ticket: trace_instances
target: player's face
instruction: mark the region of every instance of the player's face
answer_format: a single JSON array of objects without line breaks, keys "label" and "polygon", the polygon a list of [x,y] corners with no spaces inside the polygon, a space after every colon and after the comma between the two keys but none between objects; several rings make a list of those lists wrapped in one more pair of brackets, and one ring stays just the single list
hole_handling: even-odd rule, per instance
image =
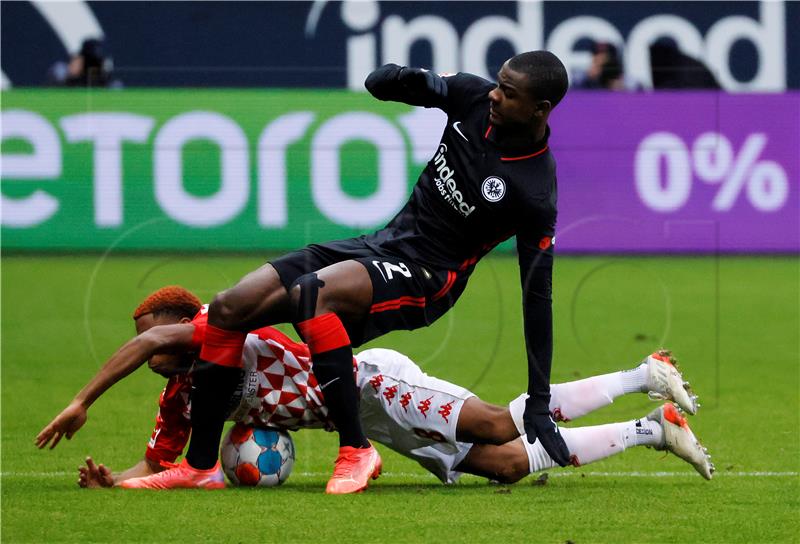
[{"label": "player's face", "polygon": [[512,128],[525,126],[529,127],[536,122],[541,113],[540,103],[545,101],[537,101],[531,92],[528,78],[525,74],[512,70],[506,62],[498,73],[497,80],[497,86],[489,92],[489,98],[491,102],[490,111],[490,122],[497,126]]},{"label": "player's face", "polygon": [[[152,356],[148,363],[148,368],[164,377],[168,378],[175,375],[187,372],[193,363],[193,358],[191,354],[157,354]],[[190,320],[166,314],[162,314],[156,317],[151,313],[140,316],[135,322],[137,335],[138,335],[156,326],[175,324],[183,322],[187,322]]]}]

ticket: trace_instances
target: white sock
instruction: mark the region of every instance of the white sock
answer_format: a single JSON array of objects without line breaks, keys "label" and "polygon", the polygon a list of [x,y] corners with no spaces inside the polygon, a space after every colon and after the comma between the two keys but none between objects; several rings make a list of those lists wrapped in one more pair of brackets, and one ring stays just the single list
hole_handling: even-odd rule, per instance
[{"label": "white sock", "polygon": [[532,473],[558,466],[546,452],[538,440],[533,444],[528,443],[526,435],[522,434],[519,439],[523,442],[529,461],[530,474]]},{"label": "white sock", "polygon": [[645,362],[632,369],[614,373],[620,377],[624,394],[633,393],[642,393],[648,391],[647,384],[647,364]]},{"label": "white sock", "polygon": [[640,418],[626,423],[625,434],[625,439],[628,447],[633,446],[659,446],[664,442],[663,430],[662,426],[656,421],[652,421],[646,418]]},{"label": "white sock", "polygon": [[[525,392],[509,403],[509,410],[510,414],[519,434],[524,437],[525,433],[523,418],[526,400],[528,396]],[[551,384],[551,391],[553,386]]]},{"label": "white sock", "polygon": [[[663,440],[663,431],[658,423],[645,419],[595,426],[571,428],[560,427],[560,431],[571,454],[579,465],[585,465],[611,456],[622,452],[629,447],[640,445],[659,446]],[[529,444],[524,434],[521,438],[525,447],[529,460],[531,472],[534,472],[557,466],[537,440],[534,444]]]},{"label": "white sock", "polygon": [[[551,385],[551,396],[549,409],[557,421],[571,421],[598,409],[613,403],[614,398],[630,393],[647,391],[647,364],[642,364],[632,369],[596,376],[580,380]],[[522,417],[528,395],[523,393],[509,404],[511,415],[521,435],[525,432]]]}]

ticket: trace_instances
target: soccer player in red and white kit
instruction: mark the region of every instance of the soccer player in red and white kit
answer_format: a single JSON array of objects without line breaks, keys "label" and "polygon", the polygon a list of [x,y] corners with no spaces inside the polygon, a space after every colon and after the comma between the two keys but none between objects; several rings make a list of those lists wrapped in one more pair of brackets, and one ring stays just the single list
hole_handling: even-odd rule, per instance
[{"label": "soccer player in red and white kit", "polygon": [[420,175],[407,203],[384,228],[366,236],[309,246],[278,258],[245,276],[237,285],[217,295],[210,305],[208,326],[198,358],[205,363],[195,376],[191,439],[186,462],[162,480],[174,477],[176,486],[215,467],[223,424],[222,413],[238,383],[242,350],[248,330],[279,323],[292,323],[315,357],[316,373],[325,392],[330,416],[339,431],[340,449],[326,492],[338,494],[361,491],[380,461],[361,427],[358,390],[348,378],[353,348],[390,331],[429,326],[457,302],[479,260],[500,242],[515,236],[518,248],[528,377],[523,423],[528,442],[539,442],[560,466],[568,465],[571,453],[549,414],[552,337],[551,281],[557,204],[556,163],[548,143],[550,113],[565,96],[568,85],[566,69],[556,56],[544,50],[517,54],[502,65],[495,84],[467,72],[444,77],[423,69],[386,64],[369,75],[364,85],[376,98],[443,110],[449,117],[436,152]]},{"label": "soccer player in red and white kit", "polygon": [[[407,357],[393,350],[370,349],[357,354],[352,363],[352,378],[360,393],[360,419],[368,437],[416,461],[447,484],[464,472],[512,483],[530,473],[556,465],[539,443],[530,444],[524,437],[523,415],[526,395],[522,395],[503,408],[483,402],[466,389],[427,375]],[[175,286],[160,289],[145,299],[134,314],[138,336],[122,347],[65,409],[37,436],[37,446],[56,445],[62,436],[70,437],[85,423],[87,408],[114,383],[148,360],[151,369],[169,378],[161,395],[157,420],[143,460],[117,476],[89,459],[81,470],[80,484],[85,487],[118,484],[131,488],[143,487],[141,478],[150,476],[147,487],[158,487],[159,476],[183,451],[190,434],[192,372],[207,326],[207,309],[187,290]],[[295,342],[275,329],[268,327],[249,332],[245,342],[239,385],[224,415],[229,420],[282,429],[319,428],[333,429],[324,395],[317,381],[307,345]],[[672,404],[664,404],[645,418],[600,426],[562,429],[576,465],[589,463],[623,451],[629,446],[644,445],[672,452],[693,465],[705,478],[710,478],[714,467],[682,417]],[[558,419],[571,420],[611,403],[615,397],[628,393],[643,392],[680,403],[687,411],[696,412],[696,398],[689,393],[667,353],[655,353],[634,369],[552,386],[550,412]],[[224,487],[224,478],[218,468],[206,472],[202,487]]]}]

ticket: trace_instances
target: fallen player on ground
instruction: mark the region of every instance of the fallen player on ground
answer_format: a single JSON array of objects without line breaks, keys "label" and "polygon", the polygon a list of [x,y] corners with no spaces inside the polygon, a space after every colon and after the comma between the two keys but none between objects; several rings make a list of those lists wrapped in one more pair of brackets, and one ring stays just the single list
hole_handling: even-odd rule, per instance
[{"label": "fallen player on ground", "polygon": [[[526,395],[521,395],[504,408],[484,402],[464,388],[427,375],[405,355],[388,349],[367,349],[354,357],[354,375],[360,394],[360,417],[368,437],[416,461],[447,484],[456,481],[463,472],[511,484],[532,473],[557,466],[538,441],[531,445],[524,437],[523,417]],[[137,487],[137,479],[158,474],[182,454],[191,430],[191,369],[201,344],[207,318],[206,307],[187,290],[167,286],[150,295],[134,313],[137,335],[120,349],[61,413],[37,435],[36,446],[54,448],[63,436],[70,438],[86,421],[88,407],[111,386],[147,361],[151,369],[169,379],[160,399],[156,425],[142,461],[117,475],[88,457],[79,474],[81,487]],[[228,420],[281,429],[318,428],[333,429],[321,389],[314,375],[308,347],[267,326],[250,333],[246,340],[240,384],[229,405]],[[577,467],[620,453],[632,445],[670,451],[691,464],[705,479],[710,479],[715,468],[676,407],[668,402],[641,419],[603,425],[560,429]],[[613,402],[614,398],[630,393],[647,393],[654,398],[675,401],[687,412],[696,413],[696,397],[691,394],[667,351],[653,353],[634,369],[553,385],[550,407],[553,418],[568,422]],[[219,463],[206,474],[209,488],[225,486]],[[187,482],[187,487],[196,487],[196,482]]]}]

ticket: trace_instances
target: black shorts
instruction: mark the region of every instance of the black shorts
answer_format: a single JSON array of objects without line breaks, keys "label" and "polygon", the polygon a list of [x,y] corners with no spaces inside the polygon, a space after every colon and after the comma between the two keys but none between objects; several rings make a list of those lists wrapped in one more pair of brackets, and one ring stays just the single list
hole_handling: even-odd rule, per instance
[{"label": "black shorts", "polygon": [[373,290],[372,306],[367,314],[360,323],[345,323],[352,345],[356,347],[389,332],[396,330],[411,330],[430,325],[451,308],[466,286],[468,275],[465,271],[438,270],[428,266],[423,266],[409,259],[393,254],[366,242],[363,236],[361,237],[311,245],[283,256],[270,262],[279,275],[282,283],[287,290],[302,275],[320,270],[335,263],[350,260],[360,262],[367,270],[371,279]]}]

